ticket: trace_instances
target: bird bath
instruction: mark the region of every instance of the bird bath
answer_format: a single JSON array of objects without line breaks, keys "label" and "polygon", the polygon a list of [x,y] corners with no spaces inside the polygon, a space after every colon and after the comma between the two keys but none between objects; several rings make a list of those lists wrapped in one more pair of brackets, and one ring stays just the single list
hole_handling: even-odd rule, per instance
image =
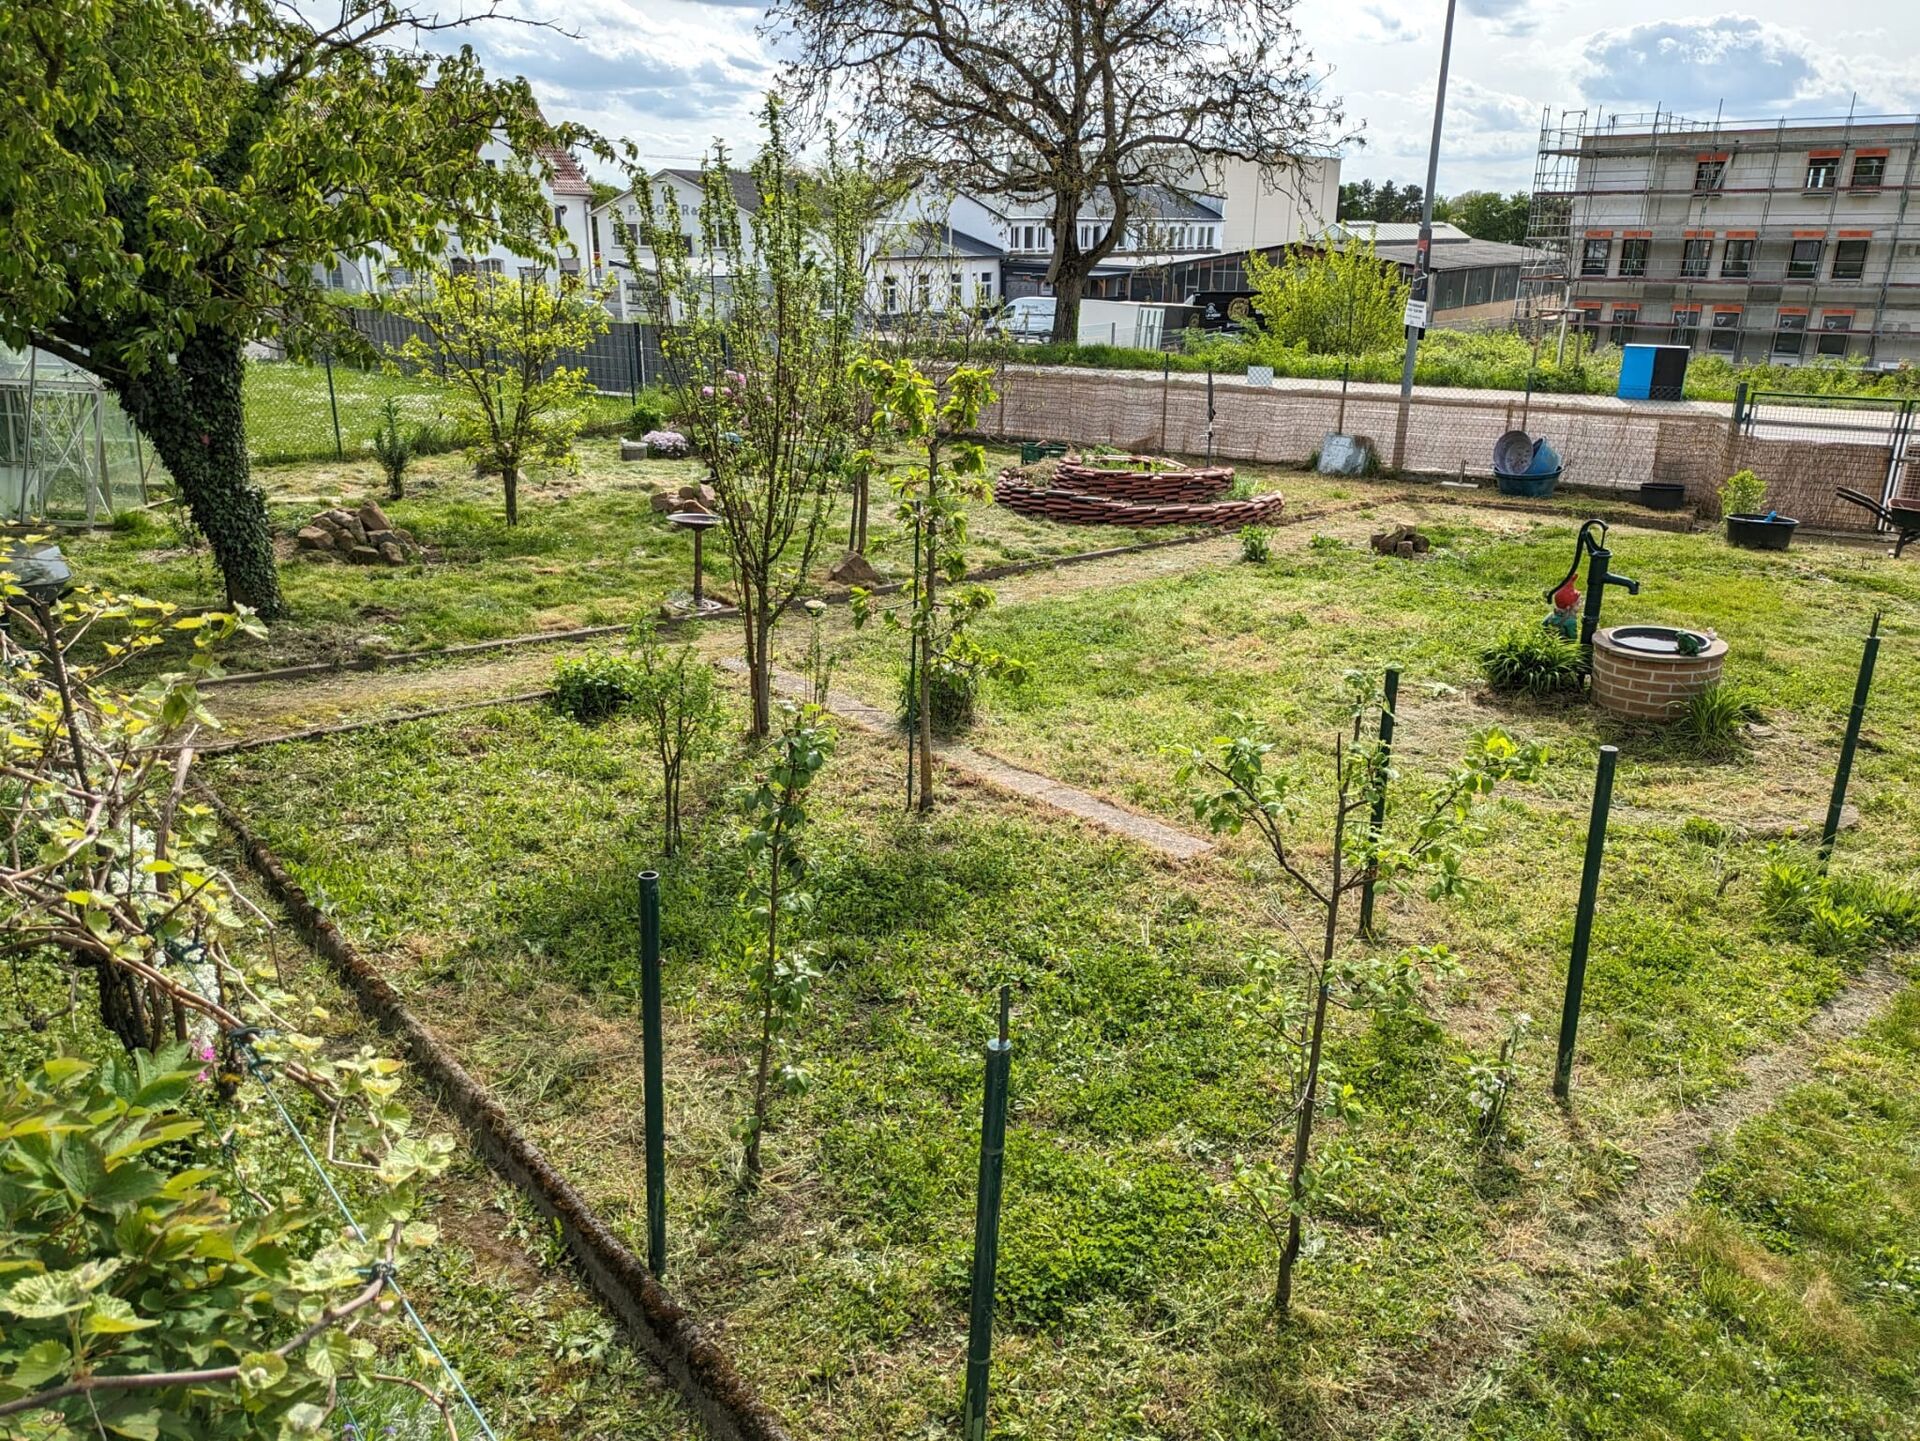
[{"label": "bird bath", "polygon": [[1592,698],[1604,709],[1636,719],[1667,720],[1684,708],[1692,698],[1720,681],[1727,643],[1710,633],[1657,625],[1627,625],[1597,630],[1592,641]]}]

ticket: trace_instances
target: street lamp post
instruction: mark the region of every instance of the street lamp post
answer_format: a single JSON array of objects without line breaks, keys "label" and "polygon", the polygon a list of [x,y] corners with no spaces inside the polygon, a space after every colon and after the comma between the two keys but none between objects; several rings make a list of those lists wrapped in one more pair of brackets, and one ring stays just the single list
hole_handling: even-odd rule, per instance
[{"label": "street lamp post", "polygon": [[1448,0],[1442,45],[1421,222],[1417,245],[1409,319],[1419,318],[1421,324],[1408,323],[1393,455],[1393,468],[1399,470],[1403,465],[1418,347],[1430,309],[1430,264],[1434,200],[1456,0]]}]

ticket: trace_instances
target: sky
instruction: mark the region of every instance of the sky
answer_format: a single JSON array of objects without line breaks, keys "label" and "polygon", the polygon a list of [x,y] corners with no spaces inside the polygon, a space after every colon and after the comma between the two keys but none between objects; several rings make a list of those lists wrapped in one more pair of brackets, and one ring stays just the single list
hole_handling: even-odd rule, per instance
[{"label": "sky", "polygon": [[[1459,0],[1437,190],[1446,195],[1473,188],[1529,189],[1544,106],[1632,114],[1660,107],[1696,118],[1769,119],[1774,116],[1920,112],[1920,4],[1912,0],[1740,0],[1736,8],[1684,12],[1684,0]],[[527,75],[550,118],[571,119],[630,142],[649,166],[693,164],[719,138],[736,151],[751,151],[757,138],[756,109],[778,66],[773,42],[760,33],[764,14],[757,0],[506,0],[517,11],[574,33],[492,22],[467,33],[490,68]],[[1423,182],[1446,0],[1298,0],[1292,17],[1360,141],[1343,149],[1343,178]]]}]

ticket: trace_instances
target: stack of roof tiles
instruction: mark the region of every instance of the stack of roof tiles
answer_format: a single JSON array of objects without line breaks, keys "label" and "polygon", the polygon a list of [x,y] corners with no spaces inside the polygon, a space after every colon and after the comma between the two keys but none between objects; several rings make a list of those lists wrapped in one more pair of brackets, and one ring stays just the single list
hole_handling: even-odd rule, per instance
[{"label": "stack of roof tiles", "polygon": [[1013,469],[1003,471],[994,486],[995,500],[1019,514],[1071,524],[1111,524],[1135,527],[1206,525],[1226,529],[1275,521],[1284,509],[1283,497],[1276,493],[1239,500],[1221,499],[1234,479],[1232,467],[1154,468],[1167,463],[1138,455],[1123,458],[1131,464],[1116,467],[1069,456],[1054,465],[1050,476]]}]

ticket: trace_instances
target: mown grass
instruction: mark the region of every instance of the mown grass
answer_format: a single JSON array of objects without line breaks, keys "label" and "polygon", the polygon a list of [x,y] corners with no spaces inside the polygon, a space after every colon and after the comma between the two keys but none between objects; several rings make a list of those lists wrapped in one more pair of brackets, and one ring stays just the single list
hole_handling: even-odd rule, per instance
[{"label": "mown grass", "polygon": [[[448,392],[427,380],[334,363],[330,377],[325,367],[296,362],[249,362],[243,379],[249,456],[257,464],[279,464],[296,461],[358,459],[384,420],[384,402],[398,400],[403,426],[428,427],[438,435],[450,431]],[[632,409],[626,396],[592,395],[586,424],[596,430],[620,424]]]},{"label": "mown grass", "polygon": [[[1556,1437],[1785,1441],[1814,1437],[1911,1437],[1920,1433],[1920,993],[1909,989],[1869,1033],[1825,1057],[1815,1078],[1738,1132],[1713,1161],[1690,1202],[1644,1253],[1616,1267],[1530,1348],[1489,1399],[1471,1409],[1463,1430],[1477,1441],[1540,1441]],[[1403,1434],[1435,1434],[1424,1424]]]},{"label": "mown grass", "polygon": [[[1676,1110],[1741,1084],[1744,1060],[1792,1035],[1869,961],[1870,946],[1821,933],[1771,900],[1774,831],[1818,820],[1865,616],[1888,605],[1879,686],[1854,785],[1863,830],[1845,838],[1835,870],[1860,897],[1859,877],[1909,883],[1920,856],[1913,802],[1913,579],[1878,556],[1818,545],[1762,560],[1707,537],[1616,531],[1616,561],[1644,590],[1608,598],[1609,616],[1713,626],[1733,642],[1728,676],[1763,695],[1770,733],[1711,762],[1657,732],[1619,727],[1580,703],[1509,704],[1481,692],[1474,657],[1563,572],[1573,529],[1555,519],[1398,501],[1279,534],[1274,558],[1074,594],[1043,577],[1012,584],[980,636],[1029,662],[1026,686],[992,688],[975,743],[1180,820],[1166,751],[1256,715],[1307,774],[1306,815],[1323,799],[1345,668],[1403,665],[1399,795],[1410,794],[1485,723],[1546,738],[1557,757],[1540,781],[1494,802],[1466,868],[1479,883],[1458,905],[1395,894],[1382,907],[1387,944],[1448,943],[1464,967],[1423,1020],[1337,1024],[1332,1056],[1365,1105],[1342,1129],[1362,1157],[1356,1181],[1312,1231],[1300,1325],[1277,1329],[1266,1310],[1272,1247],[1219,1190],[1237,1156],[1273,1149],[1280,1062],[1236,1021],[1231,996],[1252,948],[1277,942],[1272,879],[1245,845],[1188,868],[964,785],[927,822],[900,814],[900,748],[849,733],[820,783],[813,851],[825,977],[798,1035],[812,1088],[779,1106],[767,1184],[745,1198],[734,1187],[752,1018],[732,901],[743,867],[722,796],[742,763],[726,753],[702,763],[695,849],[665,869],[673,1289],[722,1331],[756,1386],[808,1436],[936,1433],[958,1402],[981,1046],[999,984],[1015,987],[1016,1043],[994,1424],[1005,1435],[1283,1437],[1357,1425],[1348,1396],[1422,1389],[1450,1316],[1515,1283],[1512,1250],[1581,1255],[1594,1210],[1620,1195]],[[641,1233],[634,872],[655,862],[656,789],[638,732],[623,720],[590,730],[530,706],[407,725],[221,760],[211,770],[297,872],[630,1239]],[[1721,1222],[1689,1212],[1675,1241],[1581,1304],[1646,1389],[1680,1360],[1678,1323],[1722,1330]],[[1545,1332],[1480,1435],[1740,1435],[1707,1423],[1765,1395],[1731,1373],[1756,1353],[1728,1338],[1685,1422],[1636,1430],[1575,1374],[1575,1329]],[[1570,1118],[1544,1097],[1597,744],[1623,745]],[[1888,1358],[1904,1334],[1875,1322],[1864,1346],[1805,1362],[1793,1393],[1851,1396],[1832,1427],[1752,1434],[1866,1435],[1910,1383]],[[1463,1059],[1489,1055],[1516,1011],[1538,1017],[1504,1149],[1489,1151],[1475,1134]],[[1884,1191],[1911,1172],[1920,1089],[1904,1061],[1861,1081],[1883,1108]],[[891,695],[898,638],[841,635],[843,688],[875,700]],[[1768,1122],[1841,1196],[1881,1194],[1819,1158],[1823,1132],[1792,1105]],[[1374,560],[1364,532],[1410,515],[1435,542],[1432,561]],[[1860,1269],[1912,1219],[1897,1209],[1829,1243]],[[1772,1183],[1737,1150],[1708,1179],[1708,1201]],[[1432,1421],[1431,1434],[1461,1435],[1472,1402]]]},{"label": "mown grass", "polygon": [[[320,509],[384,496],[384,484],[367,458],[261,469],[280,546],[287,615],[264,640],[234,646],[226,663],[240,670],[432,647],[549,630],[624,623],[655,614],[666,597],[691,586],[691,541],[650,508],[653,491],[701,481],[705,474],[697,461],[619,462],[615,440],[581,441],[578,474],[538,473],[522,488],[519,525],[505,525],[498,480],[476,478],[457,454],[418,461],[404,500],[383,504],[392,518],[436,552],[429,562],[402,567],[357,567],[303,560],[291,545],[292,534]],[[186,605],[218,605],[223,591],[207,549],[169,512],[122,521],[120,529],[77,536],[68,544],[83,578]],[[972,556],[980,566],[1083,552],[1171,534],[1109,527],[1060,527],[986,505],[975,518]],[[875,495],[871,510],[869,554],[884,573],[903,574],[911,565],[911,543],[894,519],[891,496]],[[812,578],[819,585],[844,552],[845,501],[835,499]],[[733,592],[724,546],[711,536],[705,550],[709,587],[723,597]],[[1284,473],[1256,468],[1260,485],[1277,484]],[[996,449],[995,468],[1018,457]]]}]

